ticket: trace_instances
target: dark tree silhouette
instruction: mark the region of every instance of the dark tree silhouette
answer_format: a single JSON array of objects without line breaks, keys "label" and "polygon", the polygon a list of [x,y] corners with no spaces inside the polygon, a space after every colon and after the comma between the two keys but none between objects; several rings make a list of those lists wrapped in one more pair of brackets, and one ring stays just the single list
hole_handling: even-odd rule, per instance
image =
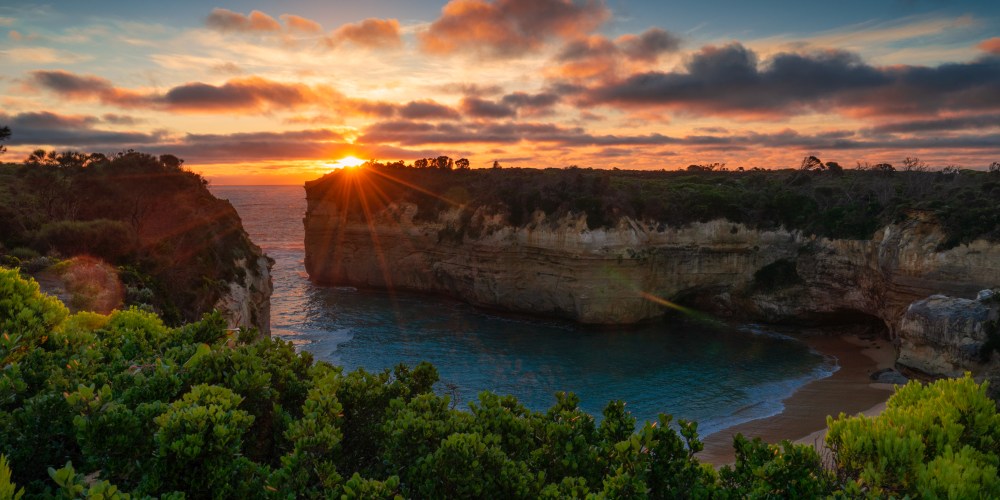
[{"label": "dark tree silhouette", "polygon": [[160,163],[164,165],[165,167],[176,170],[179,170],[184,162],[184,160],[177,157],[171,154],[165,154],[159,156]]},{"label": "dark tree silhouette", "polygon": [[470,161],[466,158],[461,158],[455,161],[455,166],[456,168],[461,170],[465,170],[470,168]]},{"label": "dark tree silhouette", "polygon": [[840,176],[844,175],[844,169],[839,163],[835,162],[827,162],[825,164],[826,168],[832,175],[836,176]]},{"label": "dark tree silhouette", "polygon": [[0,128],[0,155],[6,151],[6,147],[2,143],[8,139],[11,135],[11,131],[9,127],[5,126]]},{"label": "dark tree silhouette", "polygon": [[414,163],[414,167],[419,169],[423,169],[428,167],[428,160],[422,158],[417,160]]},{"label": "dark tree silhouette", "polygon": [[821,171],[826,168],[823,162],[815,156],[806,156],[802,161],[800,168],[800,170],[807,171]]},{"label": "dark tree silhouette", "polygon": [[1000,174],[1000,162],[995,161],[994,160],[989,167],[988,172],[996,174]]},{"label": "dark tree silhouette", "polygon": [[443,170],[451,170],[453,167],[453,161],[450,157],[442,155],[433,160],[437,168]]}]

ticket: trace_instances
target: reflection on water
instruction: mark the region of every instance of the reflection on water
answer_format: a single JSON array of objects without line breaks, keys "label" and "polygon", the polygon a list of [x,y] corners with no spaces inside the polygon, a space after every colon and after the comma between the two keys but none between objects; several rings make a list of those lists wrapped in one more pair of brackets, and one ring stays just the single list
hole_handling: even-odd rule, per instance
[{"label": "reflection on water", "polygon": [[516,395],[527,407],[542,411],[553,403],[555,391],[574,391],[580,396],[582,409],[598,416],[609,399],[622,399],[639,420],[653,419],[661,412],[699,421],[702,435],[740,422],[780,412],[780,400],[806,382],[829,373],[833,364],[796,341],[750,329],[719,329],[661,321],[631,329],[590,329],[563,322],[504,317],[485,313],[459,302],[407,294],[358,290],[348,287],[314,287],[304,274],[301,219],[305,208],[302,187],[213,187],[215,195],[229,199],[239,211],[252,238],[276,261],[273,270],[272,333],[313,353],[316,358],[351,368],[374,370],[427,361],[437,366],[443,384],[455,384],[463,406],[483,390]]}]

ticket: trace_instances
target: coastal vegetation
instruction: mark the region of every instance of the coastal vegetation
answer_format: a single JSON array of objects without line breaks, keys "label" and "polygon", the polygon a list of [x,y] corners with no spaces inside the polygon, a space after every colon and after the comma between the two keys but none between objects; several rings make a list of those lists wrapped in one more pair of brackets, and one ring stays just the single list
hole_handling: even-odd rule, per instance
[{"label": "coastal vegetation", "polygon": [[987,498],[1000,496],[997,474],[1000,416],[982,386],[968,377],[925,385],[913,381],[893,395],[881,417],[841,416],[829,421],[830,458],[824,459],[810,446],[736,438],[736,462],[717,471],[694,456],[701,448],[696,424],[664,417],[638,425],[622,402],[610,401],[599,420],[579,409],[576,395],[559,393],[547,412],[531,411],[511,397],[485,393],[464,409],[455,408],[449,397],[435,392],[436,370],[427,364],[373,373],[360,369],[348,373],[276,339],[261,339],[252,331],[229,332],[217,313],[173,329],[152,313],[129,308],[108,314],[72,313],[14,270],[0,269],[0,490],[12,496],[74,498],[187,497],[302,498],[484,497],[529,498],[734,498],[933,496],[955,498]]},{"label": "coastal vegetation", "polygon": [[799,169],[775,170],[751,169],[726,170],[722,164],[694,165],[683,171],[645,171],[567,167],[562,169],[499,168],[485,169],[448,169],[448,161],[416,164],[368,162],[363,168],[338,170],[306,185],[311,197],[335,196],[352,217],[361,218],[389,203],[408,202],[418,205],[417,219],[434,220],[441,211],[461,206],[462,234],[475,234],[478,229],[474,216],[477,210],[503,214],[511,225],[522,226],[532,222],[537,211],[557,217],[569,214],[585,215],[589,229],[614,226],[624,217],[678,227],[719,218],[761,229],[785,228],[823,237],[843,239],[868,239],[878,229],[918,211],[937,219],[946,233],[946,248],[981,238],[1000,242],[1000,166],[985,172],[953,168],[931,171],[918,159],[908,157],[898,169],[889,163],[859,164],[854,169],[808,156]]},{"label": "coastal vegetation", "polygon": [[211,309],[229,282],[242,281],[245,273],[235,262],[250,258],[257,251],[244,232],[236,211],[226,202],[211,196],[204,178],[183,168],[183,161],[171,155],[154,156],[130,150],[111,155],[38,150],[23,162],[0,164],[0,263],[30,272],[39,272],[62,260],[83,255],[115,266],[124,285],[122,305],[138,305],[158,313],[167,324],[176,325],[193,320]]}]

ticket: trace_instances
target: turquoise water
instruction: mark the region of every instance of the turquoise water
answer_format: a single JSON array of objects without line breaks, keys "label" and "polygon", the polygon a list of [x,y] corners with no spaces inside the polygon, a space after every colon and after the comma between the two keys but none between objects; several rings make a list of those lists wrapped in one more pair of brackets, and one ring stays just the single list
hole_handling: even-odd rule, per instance
[{"label": "turquoise water", "polygon": [[305,275],[302,219],[305,209],[304,190],[297,186],[268,186],[254,187],[212,186],[214,195],[230,200],[239,212],[252,239],[277,261],[273,267],[272,334],[290,341],[319,358],[351,369],[381,370],[402,363],[432,362],[442,376],[437,391],[456,395],[461,407],[485,390],[514,395],[531,409],[543,411],[553,403],[555,391],[572,391],[581,397],[581,408],[598,416],[608,400],[621,399],[640,421],[655,419],[660,412],[698,421],[702,436],[738,423],[778,413],[782,408],[780,401],[807,382],[833,373],[835,362],[816,353],[798,341],[751,326],[723,328],[673,321],[658,321],[635,328],[591,329],[567,322],[508,317],[487,313],[456,301],[409,294],[314,286]]}]

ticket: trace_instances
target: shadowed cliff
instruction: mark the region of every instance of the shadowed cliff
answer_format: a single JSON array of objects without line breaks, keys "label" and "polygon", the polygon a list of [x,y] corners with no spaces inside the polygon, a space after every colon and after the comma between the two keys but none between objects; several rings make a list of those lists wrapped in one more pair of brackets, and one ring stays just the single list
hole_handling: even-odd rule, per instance
[{"label": "shadowed cliff", "polygon": [[[218,308],[233,326],[257,326],[263,334],[269,331],[270,261],[249,239],[233,206],[212,196],[203,177],[181,168],[181,160],[169,155],[158,157],[130,151],[111,156],[70,153],[53,154],[35,153],[24,164],[7,164],[0,167],[0,254],[4,264],[32,272],[42,271],[54,262],[76,256],[108,263],[121,281],[122,294],[109,299],[115,306],[144,305],[161,314],[170,325],[200,318],[202,314]],[[78,259],[72,259],[50,269],[42,276],[59,275],[73,288],[73,278],[86,272],[77,270]],[[98,292],[86,289],[86,282],[77,293],[84,305],[87,296]]]}]

